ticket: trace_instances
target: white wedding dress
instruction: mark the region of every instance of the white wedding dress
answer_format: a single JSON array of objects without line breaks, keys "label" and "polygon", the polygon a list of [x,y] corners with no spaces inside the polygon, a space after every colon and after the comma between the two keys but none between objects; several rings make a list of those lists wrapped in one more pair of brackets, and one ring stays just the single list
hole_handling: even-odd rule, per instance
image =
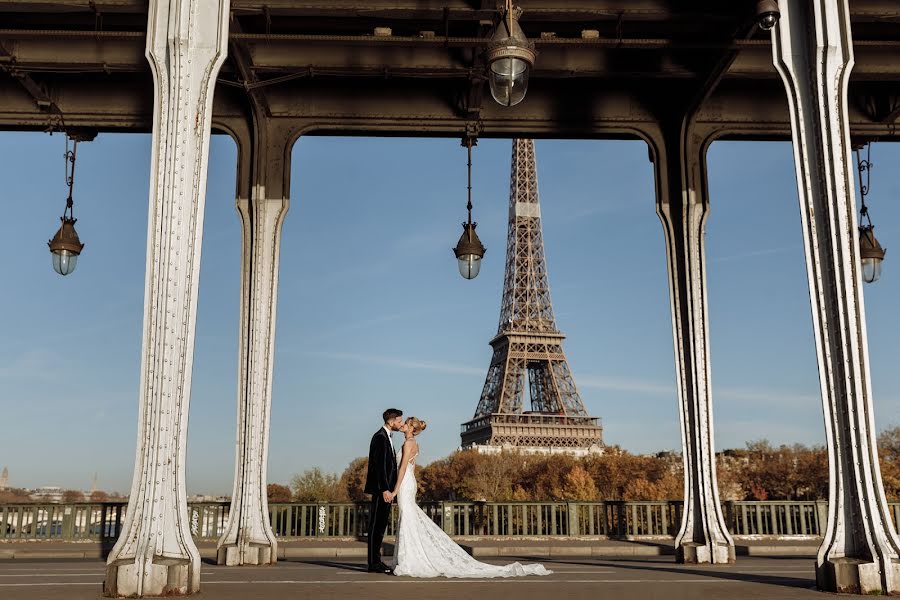
[{"label": "white wedding dress", "polygon": [[517,562],[502,566],[487,564],[476,560],[452,540],[416,503],[417,484],[415,478],[415,456],[410,459],[406,473],[398,491],[399,521],[393,561],[394,575],[426,578],[435,577],[468,578],[486,578],[513,577],[529,575],[548,575],[553,573],[540,564],[523,565]]}]

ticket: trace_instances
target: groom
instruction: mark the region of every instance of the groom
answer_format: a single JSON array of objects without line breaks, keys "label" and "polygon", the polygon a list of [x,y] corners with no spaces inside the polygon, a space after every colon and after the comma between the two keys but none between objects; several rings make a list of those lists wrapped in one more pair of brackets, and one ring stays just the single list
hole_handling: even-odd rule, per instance
[{"label": "groom", "polygon": [[396,484],[398,472],[395,453],[391,440],[391,432],[400,430],[402,423],[402,411],[391,408],[383,413],[384,425],[373,436],[370,443],[367,478],[364,492],[372,495],[368,531],[368,572],[390,573],[393,571],[381,561],[381,547],[388,522],[393,498],[392,491]]}]

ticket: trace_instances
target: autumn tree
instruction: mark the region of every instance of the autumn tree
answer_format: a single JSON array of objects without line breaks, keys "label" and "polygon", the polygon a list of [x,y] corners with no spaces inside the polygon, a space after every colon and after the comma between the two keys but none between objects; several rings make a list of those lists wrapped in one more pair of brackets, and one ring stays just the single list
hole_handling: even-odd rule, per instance
[{"label": "autumn tree", "polygon": [[455,477],[453,455],[440,459],[422,467],[417,467],[416,475],[420,488],[420,499],[427,501],[454,501],[459,499]]},{"label": "autumn tree", "polygon": [[291,483],[295,501],[302,502],[315,502],[319,501],[334,502],[349,502],[346,489],[341,487],[339,477],[334,474],[325,474],[320,468],[316,467],[293,477]]},{"label": "autumn tree", "polygon": [[360,457],[353,460],[340,477],[340,485],[346,492],[348,498],[352,501],[360,501],[369,499],[369,495],[364,492],[368,467],[368,457]]},{"label": "autumn tree", "polygon": [[100,490],[95,490],[90,494],[89,501],[95,503],[105,502],[109,501],[109,495],[107,492]]},{"label": "autumn tree", "polygon": [[886,495],[890,499],[900,499],[900,426],[894,426],[883,431],[879,434],[877,439],[881,472]]},{"label": "autumn tree", "polygon": [[497,501],[507,501],[512,499],[514,486],[517,477],[523,469],[523,458],[521,454],[516,452],[505,451],[495,454],[483,454],[473,451],[468,451],[468,470],[462,474],[464,478],[460,487],[463,496],[472,500]]},{"label": "autumn tree", "polygon": [[7,504],[15,504],[28,503],[32,502],[29,492],[27,490],[19,488],[7,488],[0,491],[0,503]]},{"label": "autumn tree", "polygon": [[530,482],[532,498],[537,498],[553,500],[565,500],[566,475],[572,470],[576,463],[576,459],[569,455],[558,455],[544,456],[539,455],[529,458],[525,475],[526,479],[522,482],[525,490]]},{"label": "autumn tree", "polygon": [[267,499],[269,503],[290,503],[292,500],[292,493],[290,488],[284,485],[273,483],[267,484]]},{"label": "autumn tree", "polygon": [[83,492],[76,490],[64,490],[62,499],[64,503],[71,503],[84,502],[85,496]]},{"label": "autumn tree", "polygon": [[564,476],[562,487],[560,491],[564,499],[574,501],[596,501],[600,499],[596,485],[593,479],[587,471],[579,464],[575,464]]}]

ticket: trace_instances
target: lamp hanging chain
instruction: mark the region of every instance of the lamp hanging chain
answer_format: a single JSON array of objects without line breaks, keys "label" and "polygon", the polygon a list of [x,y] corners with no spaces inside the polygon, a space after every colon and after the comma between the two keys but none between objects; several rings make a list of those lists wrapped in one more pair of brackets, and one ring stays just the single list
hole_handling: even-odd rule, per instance
[{"label": "lamp hanging chain", "polygon": [[466,235],[471,243],[472,239],[472,136],[466,136],[466,152],[468,155],[468,162],[466,165],[467,174],[468,178],[466,182],[466,191],[467,195],[466,210],[469,214],[469,222],[466,228]]},{"label": "lamp hanging chain", "polygon": [[871,177],[871,171],[873,164],[870,159],[871,157],[871,142],[866,144],[866,159],[861,159],[859,147],[855,150],[857,159],[858,169],[858,177],[861,197],[860,220],[864,217],[868,223],[868,227],[872,227],[872,223],[865,200],[870,191]]},{"label": "lamp hanging chain", "polygon": [[78,141],[74,139],[71,151],[69,148],[69,143],[70,139],[67,135],[66,140],[65,165],[65,177],[68,188],[68,194],[66,202],[66,207],[63,214],[63,218],[65,218],[68,211],[68,219],[74,219],[73,212],[73,192],[76,154]]},{"label": "lamp hanging chain", "polygon": [[467,147],[467,205],[469,232],[469,237],[471,237],[472,213],[472,178],[471,174],[472,170],[472,138],[468,136],[466,145]]}]

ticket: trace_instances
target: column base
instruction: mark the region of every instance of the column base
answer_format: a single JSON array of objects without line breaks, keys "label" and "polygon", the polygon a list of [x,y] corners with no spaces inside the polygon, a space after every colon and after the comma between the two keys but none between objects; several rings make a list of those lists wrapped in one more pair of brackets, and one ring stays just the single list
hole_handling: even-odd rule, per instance
[{"label": "column base", "polygon": [[858,594],[892,595],[900,591],[900,562],[892,561],[886,565],[886,571],[883,576],[878,562],[848,557],[830,558],[822,563],[816,565],[816,580],[817,586],[820,590],[839,593]]},{"label": "column base", "polygon": [[195,568],[190,559],[179,559],[160,557],[154,557],[153,561],[144,565],[130,560],[115,564],[107,565],[106,579],[103,585],[103,596],[113,598],[132,597],[182,596],[198,593],[200,589],[199,568]]},{"label": "column base", "polygon": [[277,547],[275,544],[255,543],[250,542],[242,548],[240,544],[230,544],[220,546],[217,550],[217,564],[229,566],[254,565],[262,565],[275,564],[277,561]]},{"label": "column base", "polygon": [[733,564],[735,561],[735,549],[733,545],[725,544],[702,544],[695,542],[685,542],[676,547],[676,562],[682,564]]}]

